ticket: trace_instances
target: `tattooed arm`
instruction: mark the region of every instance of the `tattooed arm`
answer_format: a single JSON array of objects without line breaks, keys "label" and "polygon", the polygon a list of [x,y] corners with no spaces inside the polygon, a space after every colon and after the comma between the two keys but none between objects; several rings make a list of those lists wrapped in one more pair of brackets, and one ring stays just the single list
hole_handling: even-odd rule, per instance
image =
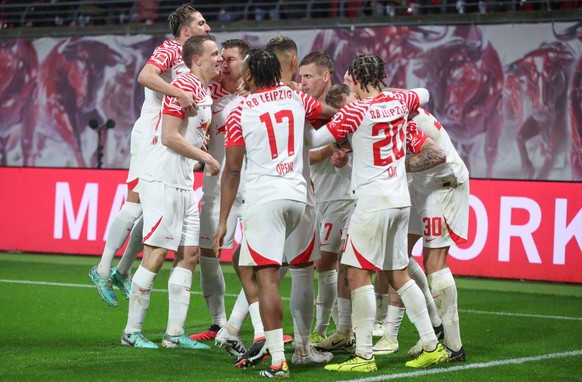
[{"label": "tattooed arm", "polygon": [[427,137],[423,144],[419,153],[406,158],[405,164],[406,164],[406,172],[417,172],[429,169],[446,162],[446,154],[432,139]]}]

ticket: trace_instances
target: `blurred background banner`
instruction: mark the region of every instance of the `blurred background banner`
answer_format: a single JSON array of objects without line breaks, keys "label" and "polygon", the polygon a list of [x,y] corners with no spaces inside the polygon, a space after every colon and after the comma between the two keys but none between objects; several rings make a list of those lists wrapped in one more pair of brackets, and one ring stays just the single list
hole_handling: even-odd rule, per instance
[{"label": "blurred background banner", "polygon": [[[582,182],[582,22],[547,23],[529,24],[359,27],[275,32],[216,32],[218,42],[231,38],[243,38],[256,47],[263,47],[270,38],[279,33],[287,34],[298,43],[300,58],[313,50],[322,50],[330,54],[336,65],[334,79],[340,83],[349,63],[356,54],[370,52],[379,54],[386,61],[387,75],[386,85],[397,87],[427,87],[432,95],[427,108],[439,118],[470,168],[472,178],[503,179],[534,179]],[[87,126],[92,118],[102,123],[108,119],[115,120],[116,127],[105,132],[103,142],[103,168],[118,169],[128,168],[130,130],[138,116],[143,98],[143,89],[135,79],[151,53],[167,36],[134,35],[130,36],[105,35],[30,39],[15,38],[0,40],[3,80],[0,86],[0,166],[95,168],[97,164],[97,134]]]},{"label": "blurred background banner", "polygon": [[[482,180],[472,179],[470,183],[471,192],[470,226],[468,244],[451,249],[449,264],[456,275],[582,283],[582,188],[575,182],[553,182]],[[125,184],[126,170],[28,168],[5,168],[0,168],[0,187],[3,196],[0,200],[0,250],[49,253],[95,255],[101,255],[109,225],[125,200],[127,189]],[[201,198],[202,173],[196,173],[196,194]],[[222,262],[230,262],[232,250],[224,250],[221,258]],[[414,253],[420,254],[418,245]],[[235,238],[240,241],[240,232]]]}]

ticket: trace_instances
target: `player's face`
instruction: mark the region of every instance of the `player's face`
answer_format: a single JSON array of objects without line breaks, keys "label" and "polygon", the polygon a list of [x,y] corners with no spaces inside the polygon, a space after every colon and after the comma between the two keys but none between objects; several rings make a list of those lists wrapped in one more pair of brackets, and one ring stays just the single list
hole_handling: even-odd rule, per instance
[{"label": "player's face", "polygon": [[248,65],[244,62],[243,61],[242,70],[242,77],[244,85],[244,89],[248,91],[250,91],[251,90],[252,80],[250,77],[249,72]]},{"label": "player's face", "polygon": [[346,73],[344,75],[344,84],[348,86],[351,92],[351,96],[353,96],[355,100],[357,100],[356,85],[355,87],[354,81],[352,77],[347,70]]},{"label": "player's face", "polygon": [[324,76],[327,72],[318,67],[315,63],[311,63],[313,64],[304,65],[299,68],[299,74],[301,77],[301,83],[303,91],[315,98],[320,98],[324,92],[327,82]]},{"label": "player's face", "polygon": [[234,48],[223,49],[221,54],[222,58],[222,63],[221,67],[222,77],[231,79],[233,81],[238,81],[242,75],[242,71],[243,57],[241,57],[239,48],[233,47]]},{"label": "player's face", "polygon": [[191,36],[202,35],[210,33],[211,29],[204,18],[200,12],[196,12],[191,15],[191,21],[188,27]]},{"label": "player's face", "polygon": [[201,69],[205,76],[209,79],[217,79],[220,75],[220,69],[222,62],[222,58],[219,52],[217,44],[213,41],[204,41],[204,52],[200,58],[200,63]]}]

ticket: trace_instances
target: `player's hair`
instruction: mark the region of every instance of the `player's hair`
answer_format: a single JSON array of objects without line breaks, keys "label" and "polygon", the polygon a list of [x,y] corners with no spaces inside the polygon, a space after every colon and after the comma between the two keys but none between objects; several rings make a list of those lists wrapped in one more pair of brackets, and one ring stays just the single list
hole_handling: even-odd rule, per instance
[{"label": "player's hair", "polygon": [[238,48],[239,50],[240,55],[244,58],[247,54],[251,47],[247,42],[241,39],[228,39],[221,43],[223,49]]},{"label": "player's hair", "polygon": [[386,78],[384,62],[378,55],[370,54],[363,54],[357,56],[350,64],[348,68],[348,72],[352,77],[353,79],[358,81],[360,88],[367,91],[367,86],[370,85],[376,88],[381,88],[386,86],[383,80]]},{"label": "player's hair", "polygon": [[189,69],[192,64],[193,56],[200,56],[204,53],[204,49],[203,45],[205,41],[215,41],[215,37],[212,35],[201,35],[197,36],[192,36],[187,39],[184,43],[182,47],[182,57],[185,64]]},{"label": "player's hair", "polygon": [[298,50],[295,41],[288,37],[283,35],[279,35],[272,38],[268,41],[266,45],[266,49],[272,51],[276,53],[289,52],[297,52]]},{"label": "player's hair", "polygon": [[334,71],[334,64],[331,58],[327,53],[319,51],[315,51],[317,52],[312,52],[308,54],[300,61],[298,66],[301,67],[305,65],[315,64],[319,66],[323,67],[332,75]]},{"label": "player's hair", "polygon": [[181,28],[189,25],[192,20],[191,18],[192,14],[196,13],[200,13],[188,3],[184,3],[177,8],[169,14],[168,18],[169,26],[173,36],[178,37],[180,33]]},{"label": "player's hair", "polygon": [[325,101],[328,105],[336,109],[341,109],[344,105],[345,99],[350,95],[351,91],[347,85],[343,84],[336,84],[331,87],[326,96]]},{"label": "player's hair", "polygon": [[264,88],[276,86],[280,83],[281,77],[281,67],[278,59],[274,52],[270,50],[266,50],[250,49],[245,59],[245,63],[253,80],[255,86],[259,88]]}]

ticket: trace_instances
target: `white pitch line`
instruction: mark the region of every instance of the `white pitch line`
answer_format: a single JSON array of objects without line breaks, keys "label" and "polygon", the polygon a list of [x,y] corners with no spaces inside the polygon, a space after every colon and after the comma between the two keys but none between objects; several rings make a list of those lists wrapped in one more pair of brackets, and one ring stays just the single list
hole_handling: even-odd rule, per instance
[{"label": "white pitch line", "polygon": [[371,377],[336,381],[339,382],[369,382],[384,381],[410,377],[417,377],[429,375],[441,374],[467,370],[488,368],[513,364],[520,364],[530,362],[582,355],[582,349],[580,350],[558,353],[554,353],[537,356],[510,359],[480,363],[469,364],[460,366],[456,366],[444,368],[440,368],[428,369],[410,372],[382,375]]},{"label": "white pitch line", "polygon": [[[553,316],[549,315],[528,314],[520,313],[496,312],[460,309],[459,312],[463,313],[478,314],[485,314],[503,316],[520,317],[567,320],[582,321],[582,317]],[[95,286],[90,284],[80,284],[66,283],[50,282],[26,280],[20,280],[0,279],[0,283],[9,283],[33,285],[54,286],[89,288],[95,288]],[[238,294],[226,293],[225,297],[238,297]],[[167,289],[151,289],[155,292],[167,292]],[[200,295],[202,293],[198,291],[191,291],[192,294]],[[281,296],[282,300],[288,300],[290,298]]]},{"label": "white pitch line", "polygon": [[459,312],[465,313],[482,314],[487,314],[505,316],[522,317],[535,318],[552,319],[571,320],[575,320],[582,321],[582,317],[576,317],[556,316],[546,315],[530,314],[518,313],[496,312],[485,311],[473,310],[469,310],[459,309]]}]

